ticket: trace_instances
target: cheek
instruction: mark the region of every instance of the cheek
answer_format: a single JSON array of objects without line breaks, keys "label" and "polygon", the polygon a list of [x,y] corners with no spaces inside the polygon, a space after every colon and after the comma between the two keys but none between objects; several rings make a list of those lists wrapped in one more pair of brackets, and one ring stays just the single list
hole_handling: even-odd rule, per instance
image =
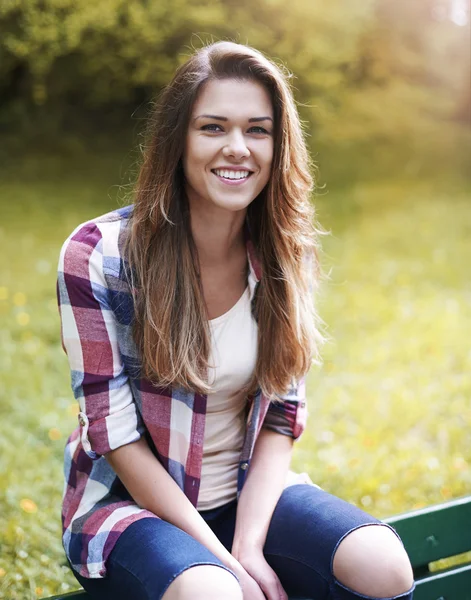
[{"label": "cheek", "polygon": [[200,143],[201,144],[195,144],[188,148],[189,151],[187,155],[186,163],[186,167],[191,173],[192,171],[194,177],[201,177],[204,171],[209,163],[211,158],[211,154],[208,148],[205,147],[205,145]]},{"label": "cheek", "polygon": [[270,140],[270,141],[267,145],[264,151],[265,162],[266,168],[270,169],[273,161],[274,155],[274,146],[273,141]]},{"label": "cheek", "polygon": [[186,146],[182,161],[184,173],[187,180],[191,182],[197,179],[201,176],[201,161],[202,163],[201,153],[198,149],[198,145],[193,143],[189,142]]},{"label": "cheek", "polygon": [[265,159],[264,164],[264,168],[265,174],[267,178],[269,177],[271,172],[274,156],[273,147],[273,143],[270,143],[269,147],[268,145],[264,154]]}]

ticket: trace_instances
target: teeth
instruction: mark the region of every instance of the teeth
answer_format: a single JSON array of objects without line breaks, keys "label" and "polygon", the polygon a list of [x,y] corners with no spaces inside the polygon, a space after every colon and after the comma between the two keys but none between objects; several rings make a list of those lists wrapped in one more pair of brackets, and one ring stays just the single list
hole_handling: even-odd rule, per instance
[{"label": "teeth", "polygon": [[214,172],[219,176],[227,179],[236,180],[243,179],[248,177],[250,173],[249,171],[239,171],[225,170],[215,169]]}]

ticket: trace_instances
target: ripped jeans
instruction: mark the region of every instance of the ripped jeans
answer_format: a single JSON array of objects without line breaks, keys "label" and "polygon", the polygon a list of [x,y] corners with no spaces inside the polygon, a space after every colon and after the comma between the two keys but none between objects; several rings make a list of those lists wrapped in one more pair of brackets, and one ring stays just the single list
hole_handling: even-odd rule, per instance
[{"label": "ripped jeans", "polygon": [[[385,527],[389,527],[352,505],[312,485],[298,484],[286,488],[283,492],[273,514],[264,548],[265,558],[276,573],[290,598],[302,598],[316,600],[358,600],[372,597],[363,595],[343,585],[334,576],[332,567],[334,555],[341,541],[347,534],[360,527],[379,524]],[[75,577],[92,598],[103,600],[160,600],[171,582],[186,569],[198,565],[215,565],[229,570],[212,553],[193,538],[178,528],[162,520],[151,518],[145,518],[130,525],[120,537],[107,561],[108,573],[104,579],[86,579],[74,572]],[[237,500],[208,511],[201,511],[202,516],[227,549],[231,550],[236,518]],[[397,600],[412,600],[414,585],[410,590],[393,598]]]}]

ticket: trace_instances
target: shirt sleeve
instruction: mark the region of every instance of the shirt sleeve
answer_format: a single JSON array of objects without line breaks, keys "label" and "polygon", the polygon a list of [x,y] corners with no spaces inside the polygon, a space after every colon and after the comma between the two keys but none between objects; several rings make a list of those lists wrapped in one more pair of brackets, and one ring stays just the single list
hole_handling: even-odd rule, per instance
[{"label": "shirt sleeve", "polygon": [[116,318],[109,302],[110,296],[103,268],[104,262],[102,233],[95,223],[87,223],[76,230],[65,242],[60,253],[57,286],[58,303],[61,321],[61,340],[70,365],[72,390],[80,405],[79,422],[82,446],[89,457],[95,459],[118,447],[138,440],[144,434],[144,427],[135,403],[118,347],[117,326]]},{"label": "shirt sleeve", "polygon": [[263,424],[263,428],[268,429],[293,438],[298,439],[305,429],[307,418],[307,414],[305,384],[305,376],[298,381],[293,382],[287,394],[281,397],[279,402],[270,402]]}]

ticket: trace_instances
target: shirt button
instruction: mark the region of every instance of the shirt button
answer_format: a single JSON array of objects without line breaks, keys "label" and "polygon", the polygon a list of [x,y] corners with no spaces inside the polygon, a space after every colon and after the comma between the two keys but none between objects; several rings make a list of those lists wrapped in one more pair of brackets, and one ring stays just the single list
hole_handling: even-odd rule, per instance
[{"label": "shirt button", "polygon": [[247,470],[248,466],[248,464],[249,463],[246,462],[242,463],[240,468],[243,470]]}]

